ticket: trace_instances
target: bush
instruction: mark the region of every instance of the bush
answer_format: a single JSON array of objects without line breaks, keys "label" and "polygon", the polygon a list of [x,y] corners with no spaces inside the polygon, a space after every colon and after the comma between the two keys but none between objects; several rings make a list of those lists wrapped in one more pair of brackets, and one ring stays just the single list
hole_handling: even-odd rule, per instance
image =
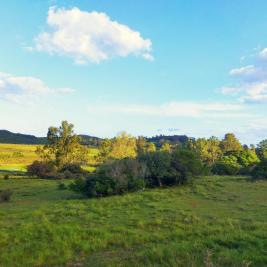
[{"label": "bush", "polygon": [[224,156],[218,161],[214,164],[212,168],[212,172],[215,174],[222,175],[234,175],[238,174],[242,166],[238,163],[238,158],[233,155],[229,155],[231,156]]},{"label": "bush", "polygon": [[195,157],[193,153],[187,150],[181,150],[173,153],[163,152],[146,153],[136,159],[128,158],[120,160],[116,160],[110,161],[100,166],[95,174],[91,174],[85,179],[79,179],[72,183],[70,187],[72,190],[80,192],[89,197],[100,197],[126,193],[132,191],[143,190],[146,186],[153,187],[168,186],[176,184],[180,184],[186,182],[190,177],[202,174],[203,170],[203,164]]},{"label": "bush", "polygon": [[4,180],[8,180],[10,178],[8,174],[5,174],[4,176]]},{"label": "bush", "polygon": [[267,179],[267,159],[263,159],[252,171],[251,174],[254,179]]},{"label": "bush", "polygon": [[8,188],[7,190],[1,191],[0,192],[0,203],[3,202],[9,202],[11,198],[12,194],[12,193]]},{"label": "bush", "polygon": [[55,165],[53,163],[49,162],[34,161],[32,164],[27,167],[27,171],[30,176],[37,176],[41,178],[55,178],[57,174]]},{"label": "bush", "polygon": [[81,167],[80,165],[75,163],[70,163],[72,164],[65,164],[60,170],[60,172],[64,172],[62,173],[68,172],[72,174],[84,174],[85,172]]}]

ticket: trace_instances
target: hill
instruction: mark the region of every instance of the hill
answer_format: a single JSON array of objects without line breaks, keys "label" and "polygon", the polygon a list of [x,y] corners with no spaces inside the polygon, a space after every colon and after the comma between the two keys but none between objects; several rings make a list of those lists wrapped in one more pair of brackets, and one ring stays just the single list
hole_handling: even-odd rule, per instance
[{"label": "hill", "polygon": [[0,130],[0,143],[11,144],[45,144],[47,143],[47,139],[43,137],[38,137],[31,135],[17,133],[13,133],[9,131],[5,130]]},{"label": "hill", "polygon": [[[7,130],[0,130],[0,143],[7,144],[24,144],[39,145],[43,145],[48,143],[48,141],[46,137],[37,137],[33,135],[24,134],[18,133],[14,133]],[[82,137],[82,141],[81,143],[85,145],[97,146],[101,142],[100,138],[87,135],[80,135],[81,139]]]}]

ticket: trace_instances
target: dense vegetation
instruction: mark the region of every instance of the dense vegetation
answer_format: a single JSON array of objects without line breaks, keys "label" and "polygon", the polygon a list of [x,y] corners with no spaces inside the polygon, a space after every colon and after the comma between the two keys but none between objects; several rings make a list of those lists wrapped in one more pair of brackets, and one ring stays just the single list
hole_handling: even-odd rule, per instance
[{"label": "dense vegetation", "polygon": [[262,141],[257,148],[243,146],[234,134],[229,133],[225,135],[224,139],[220,140],[215,137],[195,139],[190,138],[184,143],[162,142],[159,148],[152,142],[143,137],[136,138],[124,133],[112,139],[102,140],[96,160],[98,164],[95,174],[87,174],[80,166],[87,161],[88,152],[86,146],[81,145],[81,138],[75,134],[73,130],[74,126],[66,121],[63,121],[60,127],[50,127],[47,136],[48,144],[42,147],[38,147],[37,152],[42,161],[36,161],[28,167],[28,173],[32,176],[36,175],[42,178],[78,178],[70,187],[74,190],[80,192],[89,197],[99,197],[127,193],[153,187],[171,186],[188,182],[190,178],[199,176],[203,174],[236,175],[251,175],[255,179],[267,177],[266,164],[266,141]]}]

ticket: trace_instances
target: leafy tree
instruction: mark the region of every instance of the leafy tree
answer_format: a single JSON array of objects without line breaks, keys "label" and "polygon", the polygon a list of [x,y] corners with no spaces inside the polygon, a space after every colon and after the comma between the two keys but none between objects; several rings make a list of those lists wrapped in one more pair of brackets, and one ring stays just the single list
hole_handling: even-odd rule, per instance
[{"label": "leafy tree", "polygon": [[224,154],[225,153],[232,151],[239,151],[243,150],[242,144],[240,142],[235,136],[233,133],[227,133],[224,138],[221,142],[220,146]]},{"label": "leafy tree", "polygon": [[171,145],[169,143],[165,142],[161,144],[161,146],[160,151],[167,152],[171,152]]},{"label": "leafy tree", "polygon": [[112,141],[109,139],[104,139],[101,144],[99,149],[99,153],[97,157],[97,160],[100,162],[104,162],[109,157],[112,150]]},{"label": "leafy tree", "polygon": [[267,139],[262,141],[257,145],[257,153],[261,159],[267,159]]},{"label": "leafy tree", "polygon": [[224,156],[222,157],[213,165],[212,172],[219,175],[237,175],[240,170],[242,166],[238,163],[238,160],[236,156],[232,155],[227,155],[229,156]]},{"label": "leafy tree", "polygon": [[150,142],[149,142],[143,137],[141,136],[137,138],[136,142],[137,150],[137,154],[140,155],[151,152],[155,152],[156,151],[156,147],[154,143]]},{"label": "leafy tree", "polygon": [[216,137],[212,137],[208,139],[202,138],[200,138],[195,141],[194,146],[195,150],[202,162],[209,166],[210,166],[221,156],[222,152],[220,146],[220,142]]},{"label": "leafy tree", "polygon": [[56,166],[60,168],[61,167],[66,164],[83,161],[86,153],[86,148],[80,145],[80,137],[75,134],[73,130],[74,125],[67,122],[68,121],[63,121],[59,127],[51,127],[48,129],[47,138],[49,140],[49,144],[44,146],[43,148],[39,147],[36,152],[46,161],[55,161]]}]

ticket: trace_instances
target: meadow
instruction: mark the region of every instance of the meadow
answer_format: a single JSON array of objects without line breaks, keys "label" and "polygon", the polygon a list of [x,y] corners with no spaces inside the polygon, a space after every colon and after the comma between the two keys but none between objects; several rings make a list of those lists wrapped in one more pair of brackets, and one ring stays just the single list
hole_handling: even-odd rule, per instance
[{"label": "meadow", "polygon": [[153,189],[124,195],[98,199],[85,199],[80,195],[66,189],[59,189],[59,183],[63,183],[67,186],[72,180],[59,181],[10,176],[8,180],[0,179],[0,189],[10,189],[14,192],[10,202],[0,204],[0,267],[55,266],[174,266],[245,266],[267,266],[267,181],[251,182],[250,178],[240,177],[223,177],[215,176],[198,178],[188,185],[161,189]]},{"label": "meadow", "polygon": [[[22,172],[26,172],[27,166],[31,164],[32,162],[36,160],[41,160],[35,152],[38,146],[38,145],[11,144],[0,144],[0,171],[6,171],[15,172],[13,171]],[[82,167],[88,171],[93,171],[94,169],[95,161],[94,157],[97,155],[98,151],[96,148],[90,148],[89,151],[89,156],[90,164],[84,166]]]}]

